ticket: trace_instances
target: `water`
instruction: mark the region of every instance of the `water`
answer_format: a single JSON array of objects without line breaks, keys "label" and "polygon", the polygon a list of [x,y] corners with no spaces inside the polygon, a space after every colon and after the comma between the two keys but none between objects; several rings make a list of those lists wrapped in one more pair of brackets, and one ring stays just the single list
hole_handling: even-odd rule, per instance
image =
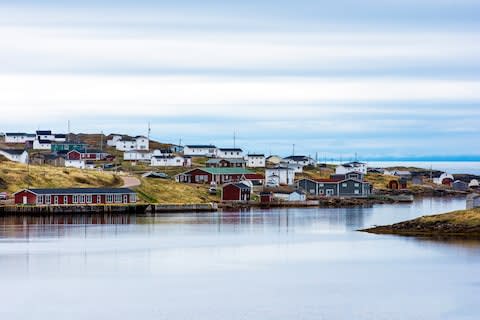
[{"label": "water", "polygon": [[358,228],[400,221],[421,215],[465,208],[465,199],[438,199],[419,200],[412,204],[380,205],[370,208],[330,209],[298,209],[175,215],[153,217],[118,216],[23,218],[0,218],[0,319],[294,319],[480,319],[478,304],[480,293],[480,245],[470,241],[443,242],[356,232]]}]

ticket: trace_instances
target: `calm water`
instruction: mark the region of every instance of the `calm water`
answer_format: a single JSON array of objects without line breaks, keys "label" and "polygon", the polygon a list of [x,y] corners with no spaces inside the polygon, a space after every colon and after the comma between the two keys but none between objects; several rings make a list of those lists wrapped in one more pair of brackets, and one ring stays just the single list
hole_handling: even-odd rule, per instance
[{"label": "calm water", "polygon": [[152,218],[125,216],[110,217],[106,216],[63,218],[0,218],[0,319],[263,319],[480,319],[480,245],[475,242],[440,242],[392,236],[381,236],[355,232],[359,228],[405,220],[419,215],[461,209],[466,205],[464,200],[425,199],[410,205],[382,206],[365,209],[299,209],[164,216]]}]

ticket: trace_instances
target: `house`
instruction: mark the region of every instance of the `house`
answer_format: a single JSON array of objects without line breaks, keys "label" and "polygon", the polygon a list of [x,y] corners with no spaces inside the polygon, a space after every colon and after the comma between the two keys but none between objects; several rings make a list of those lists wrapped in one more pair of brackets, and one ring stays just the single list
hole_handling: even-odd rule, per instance
[{"label": "house", "polygon": [[51,144],[51,150],[52,152],[56,152],[67,151],[67,152],[75,150],[80,151],[82,152],[88,148],[87,144],[81,143],[65,143],[57,142]]},{"label": "house", "polygon": [[180,153],[184,152],[184,147],[180,145],[171,145],[170,148],[170,152],[173,153]]},{"label": "house", "polygon": [[254,173],[247,173],[249,174],[244,174],[244,176],[240,179],[243,181],[249,181],[251,182],[253,187],[258,187],[263,186],[265,181],[265,177],[263,175]]},{"label": "house", "polygon": [[477,179],[473,179],[469,182],[468,187],[472,189],[476,189],[480,188],[480,184],[478,180]]},{"label": "house", "polygon": [[32,156],[30,160],[30,163],[36,165],[47,165],[59,167],[64,167],[65,165],[65,157],[57,154],[49,154],[37,153]]},{"label": "house", "polygon": [[92,149],[88,149],[83,152],[77,151],[78,150],[73,150],[67,153],[66,155],[66,159],[69,160],[85,160],[100,161],[105,160],[108,155],[108,154],[100,150]]},{"label": "house", "polygon": [[245,178],[245,174],[250,174],[253,173],[243,168],[195,168],[175,176],[176,182],[189,183],[213,183],[222,184],[232,182],[238,182]]},{"label": "house", "polygon": [[411,181],[413,185],[422,185],[424,182],[424,177],[421,175],[413,175]]},{"label": "house", "polygon": [[455,180],[453,176],[453,175],[443,172],[438,178],[434,178],[433,181],[435,184],[442,185],[450,186]]},{"label": "house", "polygon": [[33,149],[36,150],[51,150],[52,140],[37,139],[33,141]]},{"label": "house", "polygon": [[[115,148],[119,151],[143,150],[149,150],[149,140],[147,137],[141,136],[137,136],[133,138],[123,137],[120,140],[116,140],[115,144]],[[108,145],[108,140],[107,143]]]},{"label": "house", "polygon": [[266,164],[274,165],[278,165],[282,162],[283,158],[280,157],[275,155],[272,155],[266,158]]},{"label": "house", "polygon": [[238,158],[243,159],[244,156],[243,153],[242,149],[238,148],[218,148],[216,156],[219,158]]},{"label": "house", "polygon": [[467,191],[469,189],[468,185],[469,184],[465,182],[460,180],[457,180],[452,183],[452,188],[457,191]]},{"label": "house", "polygon": [[252,192],[251,187],[244,183],[240,182],[236,183],[230,183],[223,185],[222,190],[222,196],[221,194],[222,201],[229,201],[246,202],[250,200],[251,192]]},{"label": "house", "polygon": [[359,172],[365,175],[367,174],[367,164],[361,162],[355,161],[353,162],[345,163],[336,167],[336,174],[346,174],[350,172]]},{"label": "house", "polygon": [[480,208],[480,194],[470,194],[467,196],[466,203],[466,209]]},{"label": "house", "polygon": [[4,156],[7,159],[11,161],[26,164],[29,162],[29,155],[27,151],[22,149],[0,149],[0,155]]},{"label": "house", "polygon": [[316,179],[304,178],[298,181],[297,182],[297,187],[310,195],[315,196],[340,197],[366,197],[370,195],[372,187],[371,187],[370,183],[350,177],[347,175],[342,179],[331,178],[323,179]]},{"label": "house", "polygon": [[287,202],[296,201],[306,201],[306,195],[303,191],[299,190],[292,190],[294,191],[288,190],[275,190],[277,191],[273,191],[273,199],[279,200],[282,201],[289,201]]},{"label": "house", "polygon": [[142,175],[143,178],[148,178],[163,179],[167,179],[170,177],[165,173],[161,172],[157,172],[149,171],[151,172],[147,172]]},{"label": "house", "polygon": [[46,140],[53,141],[55,140],[55,136],[52,132],[51,130],[40,130],[36,131],[36,139],[34,140]]},{"label": "house", "polygon": [[89,204],[117,204],[121,203],[125,204],[130,203],[136,203],[137,200],[136,193],[130,189],[126,188],[67,188],[63,189],[24,189],[14,194],[15,204],[32,205],[66,205]]},{"label": "house", "polygon": [[225,159],[215,158],[210,158],[212,159],[208,159],[206,163],[206,167],[236,167],[243,168],[247,165],[246,164],[245,160],[238,158]]},{"label": "house", "polygon": [[107,145],[111,147],[116,147],[117,142],[122,140],[122,135],[113,134],[112,136],[111,134],[107,140]]},{"label": "house", "polygon": [[293,163],[281,162],[281,165],[287,167],[288,167],[293,170],[294,173],[302,173],[303,171],[303,167],[305,167],[301,164]]},{"label": "house", "polygon": [[271,192],[261,192],[260,195],[260,202],[263,203],[268,203],[272,202],[273,198],[273,193]]},{"label": "house", "polygon": [[302,167],[305,166],[314,166],[316,165],[316,161],[310,157],[299,155],[297,156],[293,155],[283,159],[283,163],[284,162],[291,164],[301,165]]},{"label": "house", "polygon": [[186,145],[183,150],[184,156],[199,157],[197,156],[204,157],[215,157],[217,153],[217,147],[213,145]]},{"label": "house", "polygon": [[15,132],[7,133],[9,132],[5,133],[5,140],[4,140],[6,144],[24,144],[28,142],[32,142],[36,139],[36,134],[20,133],[13,133]]},{"label": "house", "polygon": [[246,163],[247,167],[256,168],[264,168],[266,164],[266,159],[264,154],[248,154],[246,158]]},{"label": "house", "polygon": [[65,159],[65,167],[70,167],[80,169],[86,169],[86,161],[82,159]]},{"label": "house", "polygon": [[67,138],[66,134],[54,134],[54,138],[53,141],[59,143],[61,143],[66,142]]},{"label": "house", "polygon": [[410,179],[412,175],[413,174],[409,171],[403,170],[395,170],[397,171],[393,171],[393,175],[401,178]]},{"label": "house", "polygon": [[400,180],[393,179],[389,181],[387,187],[392,190],[407,189],[407,179],[403,178],[398,179]]},{"label": "house", "polygon": [[291,167],[278,165],[274,167],[265,169],[265,175],[266,185],[272,187],[282,185],[294,185],[295,171]]},{"label": "house", "polygon": [[152,156],[150,165],[153,166],[177,167],[190,167],[192,163],[191,162],[191,158],[189,157],[185,157],[177,155],[167,154],[165,155],[156,155]]},{"label": "house", "polygon": [[135,161],[150,162],[152,157],[152,152],[151,152],[147,150],[131,150],[123,152],[125,153],[123,157],[124,161]]}]

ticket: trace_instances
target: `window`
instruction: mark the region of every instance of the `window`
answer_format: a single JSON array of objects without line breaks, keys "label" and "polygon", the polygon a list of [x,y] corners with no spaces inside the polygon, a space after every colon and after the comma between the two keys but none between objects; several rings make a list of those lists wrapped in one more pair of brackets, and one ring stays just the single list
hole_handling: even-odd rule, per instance
[{"label": "window", "polygon": [[359,194],[360,193],[358,189],[356,190],[354,190],[354,194]]},{"label": "window", "polygon": [[320,183],[319,186],[320,187],[324,187],[324,183]]},{"label": "window", "polygon": [[334,194],[334,190],[332,189],[327,189],[326,191],[326,195],[329,196],[333,195]]},{"label": "window", "polygon": [[44,196],[45,205],[46,204],[48,205],[51,204],[51,196],[49,195],[48,195]]},{"label": "window", "polygon": [[97,197],[97,203],[101,203],[101,196],[99,195],[97,195],[96,199]]},{"label": "window", "polygon": [[130,194],[130,201],[131,203],[135,203],[136,201],[136,194]]},{"label": "window", "polygon": [[59,203],[59,199],[58,196],[54,196],[54,204],[58,205],[57,204]]},{"label": "window", "polygon": [[77,204],[79,200],[78,197],[78,195],[73,195],[73,201],[71,201],[75,204]]},{"label": "window", "polygon": [[43,204],[44,197],[41,195],[37,197],[37,204]]},{"label": "window", "polygon": [[122,201],[122,196],[120,195],[115,195],[115,202],[117,203],[121,203]]},{"label": "window", "polygon": [[310,194],[315,194],[315,189],[310,189]]},{"label": "window", "polygon": [[88,204],[92,203],[92,195],[87,195],[86,197],[87,201],[86,199],[87,203],[90,203]]},{"label": "window", "polygon": [[345,188],[347,187],[347,183],[342,183],[342,187]]},{"label": "window", "polygon": [[113,196],[112,194],[108,194],[106,197],[107,200],[105,201],[108,203],[112,203],[113,201]]},{"label": "window", "polygon": [[64,196],[63,199],[63,204],[68,204],[68,196]]},{"label": "window", "polygon": [[359,188],[357,187],[359,187],[359,183],[355,183],[355,187]]},{"label": "window", "polygon": [[319,190],[319,194],[322,195],[324,194],[324,190],[322,189],[323,190]]},{"label": "window", "polygon": [[81,203],[85,203],[85,196],[83,195],[82,194],[79,198],[79,202]]}]

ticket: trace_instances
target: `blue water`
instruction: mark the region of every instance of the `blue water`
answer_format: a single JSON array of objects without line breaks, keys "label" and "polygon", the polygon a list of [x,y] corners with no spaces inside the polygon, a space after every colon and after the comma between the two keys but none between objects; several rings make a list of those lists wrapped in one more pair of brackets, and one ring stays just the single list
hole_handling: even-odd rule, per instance
[{"label": "blue water", "polygon": [[480,294],[480,247],[477,242],[467,241],[444,242],[355,232],[358,228],[400,221],[421,215],[465,208],[465,199],[423,199],[412,204],[378,205],[372,208],[260,210],[206,214],[163,215],[155,217],[109,216],[77,216],[67,222],[64,217],[0,218],[0,319],[289,319],[479,319],[478,298]]}]

